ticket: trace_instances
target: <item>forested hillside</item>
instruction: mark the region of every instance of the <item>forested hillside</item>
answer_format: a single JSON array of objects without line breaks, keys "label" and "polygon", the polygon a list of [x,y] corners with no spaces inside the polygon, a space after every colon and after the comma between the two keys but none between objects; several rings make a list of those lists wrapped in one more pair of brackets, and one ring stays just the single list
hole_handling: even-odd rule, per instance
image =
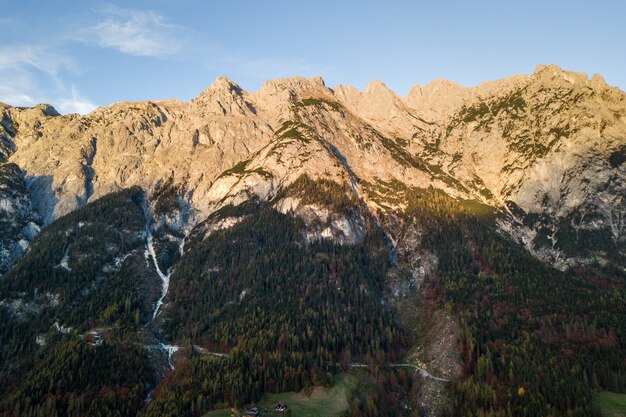
[{"label": "forested hillside", "polygon": [[[154,279],[146,269],[143,256],[146,219],[142,207],[144,196],[140,189],[136,188],[112,194],[61,218],[38,235],[27,253],[0,281],[0,389],[3,393],[0,403],[0,414],[8,416],[82,416],[133,415],[142,405],[150,383],[154,383],[154,372],[138,331],[148,319],[152,307],[144,289],[152,285],[145,281]],[[98,332],[101,343],[95,344],[91,330]]]},{"label": "forested hillside", "polygon": [[[394,203],[402,202],[405,209],[371,215],[348,187],[304,177],[267,202],[252,200],[237,206],[226,206],[195,227],[186,239],[182,256],[174,263],[163,310],[151,321],[159,285],[147,256],[146,239],[150,225],[144,193],[138,187],[112,194],[69,214],[45,228],[24,257],[0,281],[1,294],[0,319],[2,390],[7,393],[0,402],[3,416],[86,415],[200,416],[215,407],[240,406],[258,401],[265,393],[303,390],[309,387],[331,385],[335,374],[348,370],[353,362],[371,365],[367,378],[351,396],[347,416],[418,415],[421,408],[415,399],[425,380],[405,369],[388,369],[389,364],[406,362],[410,339],[394,304],[388,302],[388,271],[397,267],[392,240],[383,226],[398,221],[419,231],[419,247],[437,255],[437,268],[423,283],[418,296],[457,318],[461,329],[459,346],[464,374],[446,386],[452,400],[439,410],[450,416],[485,415],[599,415],[592,402],[597,390],[626,390],[626,292],[623,272],[599,265],[562,272],[542,263],[496,231],[498,212],[476,202],[454,199],[437,190],[395,186]],[[327,238],[311,239],[311,230],[326,227],[324,221],[276,211],[277,205],[286,198],[301,198],[306,204],[347,216],[365,216],[366,232],[359,243],[344,245]],[[164,365],[150,352],[160,339],[180,347],[165,378],[159,381]]]},{"label": "forested hillside", "polygon": [[[243,219],[231,228],[206,234],[202,223],[187,243],[184,256],[176,266],[163,316],[163,328],[168,337],[182,346],[198,345],[208,350],[225,353],[225,357],[189,353],[182,363],[155,391],[154,399],[141,415],[198,415],[219,404],[245,404],[258,400],[264,392],[298,391],[312,385],[331,385],[334,375],[353,361],[383,363],[399,359],[406,346],[404,336],[389,308],[382,303],[385,271],[389,264],[387,243],[381,230],[373,222],[364,240],[358,245],[342,246],[330,240],[306,242],[306,224],[300,219],[277,212],[270,203],[249,202],[239,207],[226,207],[206,222],[216,222],[215,217],[235,217]],[[296,194],[305,190],[312,201],[349,209],[350,196],[335,184],[303,180],[285,193]],[[338,200],[328,199],[328,193],[334,190]]]},{"label": "forested hillside", "polygon": [[468,202],[458,201],[432,190],[406,190],[408,207],[404,215],[416,222],[423,231],[423,244],[439,255],[439,270],[426,284],[425,295],[450,308],[457,316],[463,329],[462,347],[465,376],[454,383],[452,390],[453,405],[448,412],[454,416],[561,415],[587,416],[600,414],[593,406],[593,394],[602,389],[621,392],[626,389],[626,275],[619,269],[596,266],[561,272],[540,262],[525,251],[495,232],[493,213]]}]

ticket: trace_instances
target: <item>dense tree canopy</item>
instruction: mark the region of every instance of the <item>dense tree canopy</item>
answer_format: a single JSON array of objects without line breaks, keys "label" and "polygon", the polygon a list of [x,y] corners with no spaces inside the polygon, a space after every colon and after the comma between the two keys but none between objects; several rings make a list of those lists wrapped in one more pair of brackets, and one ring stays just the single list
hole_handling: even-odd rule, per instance
[{"label": "dense tree canopy", "polygon": [[[393,265],[392,247],[381,227],[394,215],[397,224],[418,229],[422,247],[438,256],[438,271],[422,285],[423,296],[454,314],[462,327],[463,377],[450,386],[452,402],[446,413],[452,416],[598,416],[591,399],[597,390],[626,391],[626,280],[622,271],[597,265],[561,272],[541,262],[496,232],[496,212],[475,202],[456,200],[436,190],[397,188],[393,203],[406,209],[370,216],[348,187],[303,177],[275,198],[294,196],[307,204],[315,204],[343,215],[364,215],[367,234],[355,245],[340,245],[330,240],[307,241],[307,228],[320,226],[274,210],[275,200],[224,207],[194,229],[186,241],[184,256],[173,256],[170,289],[156,324],[150,317],[160,286],[151,263],[144,257],[147,224],[142,190],[134,188],[109,195],[46,226],[23,258],[0,281],[0,378],[0,416],[200,416],[216,406],[243,406],[269,392],[296,391],[316,385],[331,385],[335,374],[354,361],[379,365],[402,360],[409,340],[386,296],[386,275]],[[362,381],[350,396],[346,416],[413,416],[420,412],[414,397],[420,381],[405,370],[376,366],[362,373]],[[173,371],[166,374],[144,405],[159,370],[148,349],[157,336],[181,346]],[[174,207],[175,190],[164,187],[155,204],[161,215]],[[214,231],[208,226],[229,216],[238,222],[228,229]],[[87,330],[102,332],[103,344],[88,343]]]},{"label": "dense tree canopy", "polygon": [[452,302],[464,329],[463,350],[465,377],[454,385],[454,415],[463,416],[474,415],[497,416],[574,415],[587,416],[599,413],[593,408],[592,397],[597,389],[626,391],[626,294],[624,272],[593,267],[561,272],[539,261],[522,249],[495,232],[492,217],[475,205],[453,199],[433,190],[415,190],[407,193],[409,207],[405,215],[425,230],[423,244],[439,255],[439,270],[427,291],[442,303]]}]

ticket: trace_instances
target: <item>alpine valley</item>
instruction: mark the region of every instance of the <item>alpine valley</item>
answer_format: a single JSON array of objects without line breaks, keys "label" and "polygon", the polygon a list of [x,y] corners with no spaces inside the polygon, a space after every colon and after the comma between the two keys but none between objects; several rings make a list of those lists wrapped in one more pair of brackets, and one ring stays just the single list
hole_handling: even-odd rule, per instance
[{"label": "alpine valley", "polygon": [[[321,77],[270,80],[252,94],[222,76],[192,101],[123,102],[99,108],[86,115],[60,115],[50,104],[24,108],[0,105],[0,416],[226,416],[259,406],[259,415],[328,416],[602,416],[597,400],[600,392],[626,393],[626,93],[607,85],[603,78],[541,65],[534,72],[466,88],[442,79],[414,88],[401,98],[378,80],[361,91],[351,86],[326,87]],[[262,411],[273,401],[287,401],[287,411]]]}]

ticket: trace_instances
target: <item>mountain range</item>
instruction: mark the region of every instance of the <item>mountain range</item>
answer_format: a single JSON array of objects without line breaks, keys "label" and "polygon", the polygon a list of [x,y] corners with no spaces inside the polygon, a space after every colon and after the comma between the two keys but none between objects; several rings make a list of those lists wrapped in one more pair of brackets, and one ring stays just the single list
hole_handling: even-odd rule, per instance
[{"label": "mountain range", "polygon": [[[3,415],[37,415],[54,409],[60,416],[99,412],[112,415],[201,415],[216,407],[241,405],[259,400],[264,394],[327,385],[355,364],[413,365],[429,374],[398,385],[400,366],[367,378],[384,381],[352,396],[345,414],[356,415],[418,415],[565,415],[569,412],[591,415],[593,393],[600,389],[621,390],[626,384],[626,330],[624,326],[626,242],[626,94],[601,78],[541,65],[531,75],[519,75],[467,88],[439,78],[400,97],[378,80],[363,89],[340,85],[329,89],[320,77],[269,80],[253,94],[221,76],[189,103],[176,100],[115,103],[83,115],[61,115],[49,104],[20,108],[0,103],[0,308],[6,322],[0,333],[7,346],[1,356],[7,396],[0,406]],[[123,380],[86,381],[87,393],[61,364],[63,355],[76,359],[75,373],[86,360],[110,362]],[[554,355],[563,360],[548,378],[565,378],[569,368],[585,382],[548,392],[536,387]],[[531,370],[521,363],[534,352],[542,363]],[[88,342],[90,332],[104,339],[107,351]],[[140,371],[134,373],[118,356],[131,357]],[[110,398],[124,397],[121,386],[131,393],[123,405]],[[191,386],[190,378],[205,381],[201,388]],[[580,399],[558,403],[563,395]],[[585,365],[604,369],[594,374]]]}]

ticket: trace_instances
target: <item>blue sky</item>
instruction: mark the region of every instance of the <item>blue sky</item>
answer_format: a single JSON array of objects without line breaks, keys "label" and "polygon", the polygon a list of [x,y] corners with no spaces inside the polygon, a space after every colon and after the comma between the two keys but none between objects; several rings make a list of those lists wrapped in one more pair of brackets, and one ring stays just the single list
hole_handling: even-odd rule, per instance
[{"label": "blue sky", "polygon": [[123,2],[81,1],[3,1],[0,19],[0,101],[21,106],[47,101],[64,113],[75,112],[86,113],[94,107],[119,101],[173,98],[188,100],[204,89],[219,75],[227,76],[249,91],[254,91],[266,80],[279,77],[321,75],[329,86],[349,84],[362,88],[372,79],[379,79],[400,95],[405,95],[412,85],[426,83],[436,78],[445,78],[467,86],[520,73],[530,73],[537,64],[554,63],[568,70],[602,74],[609,84],[626,90],[626,1],[428,1],[274,1],[243,1],[140,0]]}]

